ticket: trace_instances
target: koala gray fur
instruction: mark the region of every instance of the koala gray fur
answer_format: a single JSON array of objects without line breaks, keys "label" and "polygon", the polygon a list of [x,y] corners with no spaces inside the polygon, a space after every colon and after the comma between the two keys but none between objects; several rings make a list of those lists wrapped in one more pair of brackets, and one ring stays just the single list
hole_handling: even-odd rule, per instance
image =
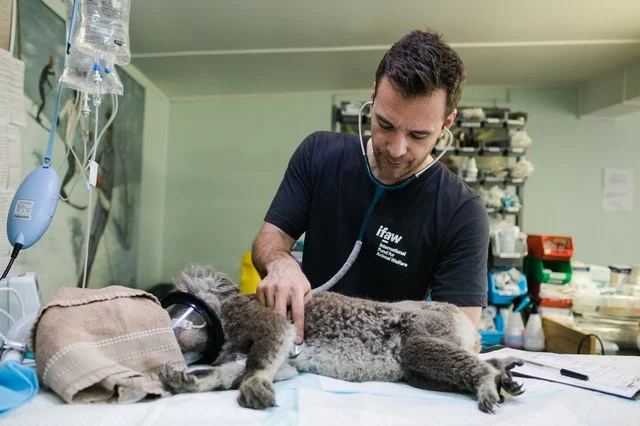
[{"label": "koala gray fur", "polygon": [[[199,392],[221,389],[239,389],[238,403],[245,407],[262,409],[275,405],[274,381],[290,378],[299,372],[307,372],[349,381],[402,381],[419,388],[432,390],[471,393],[477,397],[479,410],[493,414],[499,403],[504,401],[501,389],[512,395],[519,395],[524,391],[512,378],[510,370],[523,362],[515,358],[481,360],[477,355],[479,348],[479,335],[468,317],[454,305],[440,302],[410,301],[387,303],[349,297],[337,293],[327,292],[314,294],[305,306],[305,347],[295,359],[287,357],[294,343],[295,329],[288,320],[260,304],[255,295],[239,294],[239,289],[227,276],[208,267],[194,265],[187,268],[175,283],[175,289],[190,293],[204,301],[211,307],[221,321],[226,341],[212,368],[190,372],[172,370],[169,365],[161,377],[167,389],[174,393]],[[246,358],[246,364],[237,361]]]}]

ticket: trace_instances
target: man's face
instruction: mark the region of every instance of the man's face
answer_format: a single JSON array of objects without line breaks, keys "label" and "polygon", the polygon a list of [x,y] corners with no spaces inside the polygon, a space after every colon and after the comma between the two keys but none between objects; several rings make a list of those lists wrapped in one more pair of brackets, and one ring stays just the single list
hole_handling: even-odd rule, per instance
[{"label": "man's face", "polygon": [[416,173],[432,161],[430,154],[438,140],[443,134],[443,126],[449,127],[453,123],[456,113],[455,109],[445,120],[446,100],[446,89],[438,89],[429,96],[405,98],[385,76],[378,86],[374,86],[372,93],[373,104],[371,124],[373,159],[369,159],[374,176],[383,183],[388,185],[398,183]]}]

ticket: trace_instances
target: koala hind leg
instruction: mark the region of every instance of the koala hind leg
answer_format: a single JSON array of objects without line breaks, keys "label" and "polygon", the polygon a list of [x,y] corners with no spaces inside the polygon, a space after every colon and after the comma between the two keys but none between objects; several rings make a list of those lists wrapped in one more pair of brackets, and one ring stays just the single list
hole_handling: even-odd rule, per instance
[{"label": "koala hind leg", "polygon": [[243,362],[231,361],[217,366],[190,372],[184,371],[178,371],[172,368],[170,364],[167,364],[165,372],[159,376],[166,389],[173,393],[204,392],[214,390],[221,390],[234,389],[238,388],[241,380],[245,372],[245,366]]},{"label": "koala hind leg", "polygon": [[298,371],[294,366],[287,362],[284,362],[277,371],[274,377],[274,382],[283,381],[288,380],[298,375]]},{"label": "koala hind leg", "polygon": [[[503,372],[490,363],[483,361],[473,354],[445,340],[423,336],[412,336],[405,340],[400,354],[402,366],[406,373],[406,381],[413,386],[432,390],[470,392],[477,396],[479,409],[484,412],[494,413],[498,403],[504,401],[499,391],[504,387],[507,392],[515,394],[520,391],[519,386],[503,386],[502,382]],[[508,363],[505,367],[512,366]]]},{"label": "koala hind leg", "polygon": [[287,325],[280,328],[275,327],[277,332],[271,328],[269,333],[263,334],[252,343],[246,362],[246,372],[239,387],[240,393],[237,401],[241,406],[256,409],[264,409],[275,405],[275,390],[272,384],[279,370],[286,376],[286,369],[281,369],[286,361],[295,336],[292,326]]}]

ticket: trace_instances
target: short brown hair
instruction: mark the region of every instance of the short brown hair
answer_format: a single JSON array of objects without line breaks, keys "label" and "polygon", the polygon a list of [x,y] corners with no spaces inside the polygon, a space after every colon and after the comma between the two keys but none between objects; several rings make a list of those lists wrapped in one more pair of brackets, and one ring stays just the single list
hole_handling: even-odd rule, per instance
[{"label": "short brown hair", "polygon": [[434,32],[428,32],[415,30],[407,34],[398,41],[385,53],[378,66],[375,77],[376,87],[380,84],[382,77],[386,76],[402,93],[406,97],[429,95],[439,88],[444,88],[447,93],[447,102],[445,116],[449,115],[456,107],[461,97],[463,87],[466,81],[466,74],[464,65],[458,54],[447,44],[443,41],[441,35]]}]

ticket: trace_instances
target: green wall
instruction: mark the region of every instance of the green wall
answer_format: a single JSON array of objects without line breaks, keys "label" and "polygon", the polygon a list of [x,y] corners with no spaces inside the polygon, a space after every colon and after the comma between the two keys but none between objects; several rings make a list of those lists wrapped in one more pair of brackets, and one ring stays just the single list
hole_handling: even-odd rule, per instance
[{"label": "green wall", "polygon": [[143,136],[141,185],[140,193],[138,226],[139,236],[137,240],[139,245],[138,252],[137,287],[147,289],[162,281],[162,256],[165,198],[166,173],[170,110],[169,102],[162,92],[158,89],[144,76],[133,69],[126,69],[146,88]]},{"label": "green wall", "polygon": [[[317,129],[330,129],[330,104],[341,99],[361,99],[368,96],[367,90],[351,94],[301,94],[171,101],[166,176],[162,268],[162,277],[168,281],[190,262],[210,264],[237,279],[241,255],[249,248],[293,150],[307,134]],[[576,258],[586,262],[607,265],[611,263],[640,263],[635,246],[640,239],[640,229],[637,225],[638,213],[605,213],[601,207],[603,167],[629,167],[639,176],[637,137],[638,113],[616,121],[577,118],[579,92],[578,88],[515,89],[467,87],[461,105],[496,105],[529,112],[528,132],[534,141],[527,157],[535,164],[535,172],[525,188],[524,231],[531,233],[569,234],[575,238]]]},{"label": "green wall", "polygon": [[[512,90],[511,103],[530,113],[529,133],[534,141],[528,158],[535,164],[536,169],[525,191],[525,231],[532,233],[553,233],[573,236],[576,249],[575,257],[589,263],[608,265],[613,263],[640,264],[637,243],[640,239],[639,210],[640,189],[637,183],[640,175],[638,124],[640,124],[640,113],[630,114],[618,120],[586,118],[578,119],[575,113],[579,98],[578,90],[551,88],[540,90]],[[634,209],[631,213],[605,212],[602,207],[603,173],[605,168],[624,168],[633,170],[635,183],[634,196]]]},{"label": "green wall", "polygon": [[169,125],[169,143],[167,155],[165,217],[162,266],[163,276],[167,281],[174,277],[189,263],[209,264],[237,279],[241,256],[248,250],[261,225],[264,215],[279,184],[291,153],[306,135],[317,129],[329,128],[331,95],[290,94],[284,95],[228,98],[196,101],[172,101]]}]

